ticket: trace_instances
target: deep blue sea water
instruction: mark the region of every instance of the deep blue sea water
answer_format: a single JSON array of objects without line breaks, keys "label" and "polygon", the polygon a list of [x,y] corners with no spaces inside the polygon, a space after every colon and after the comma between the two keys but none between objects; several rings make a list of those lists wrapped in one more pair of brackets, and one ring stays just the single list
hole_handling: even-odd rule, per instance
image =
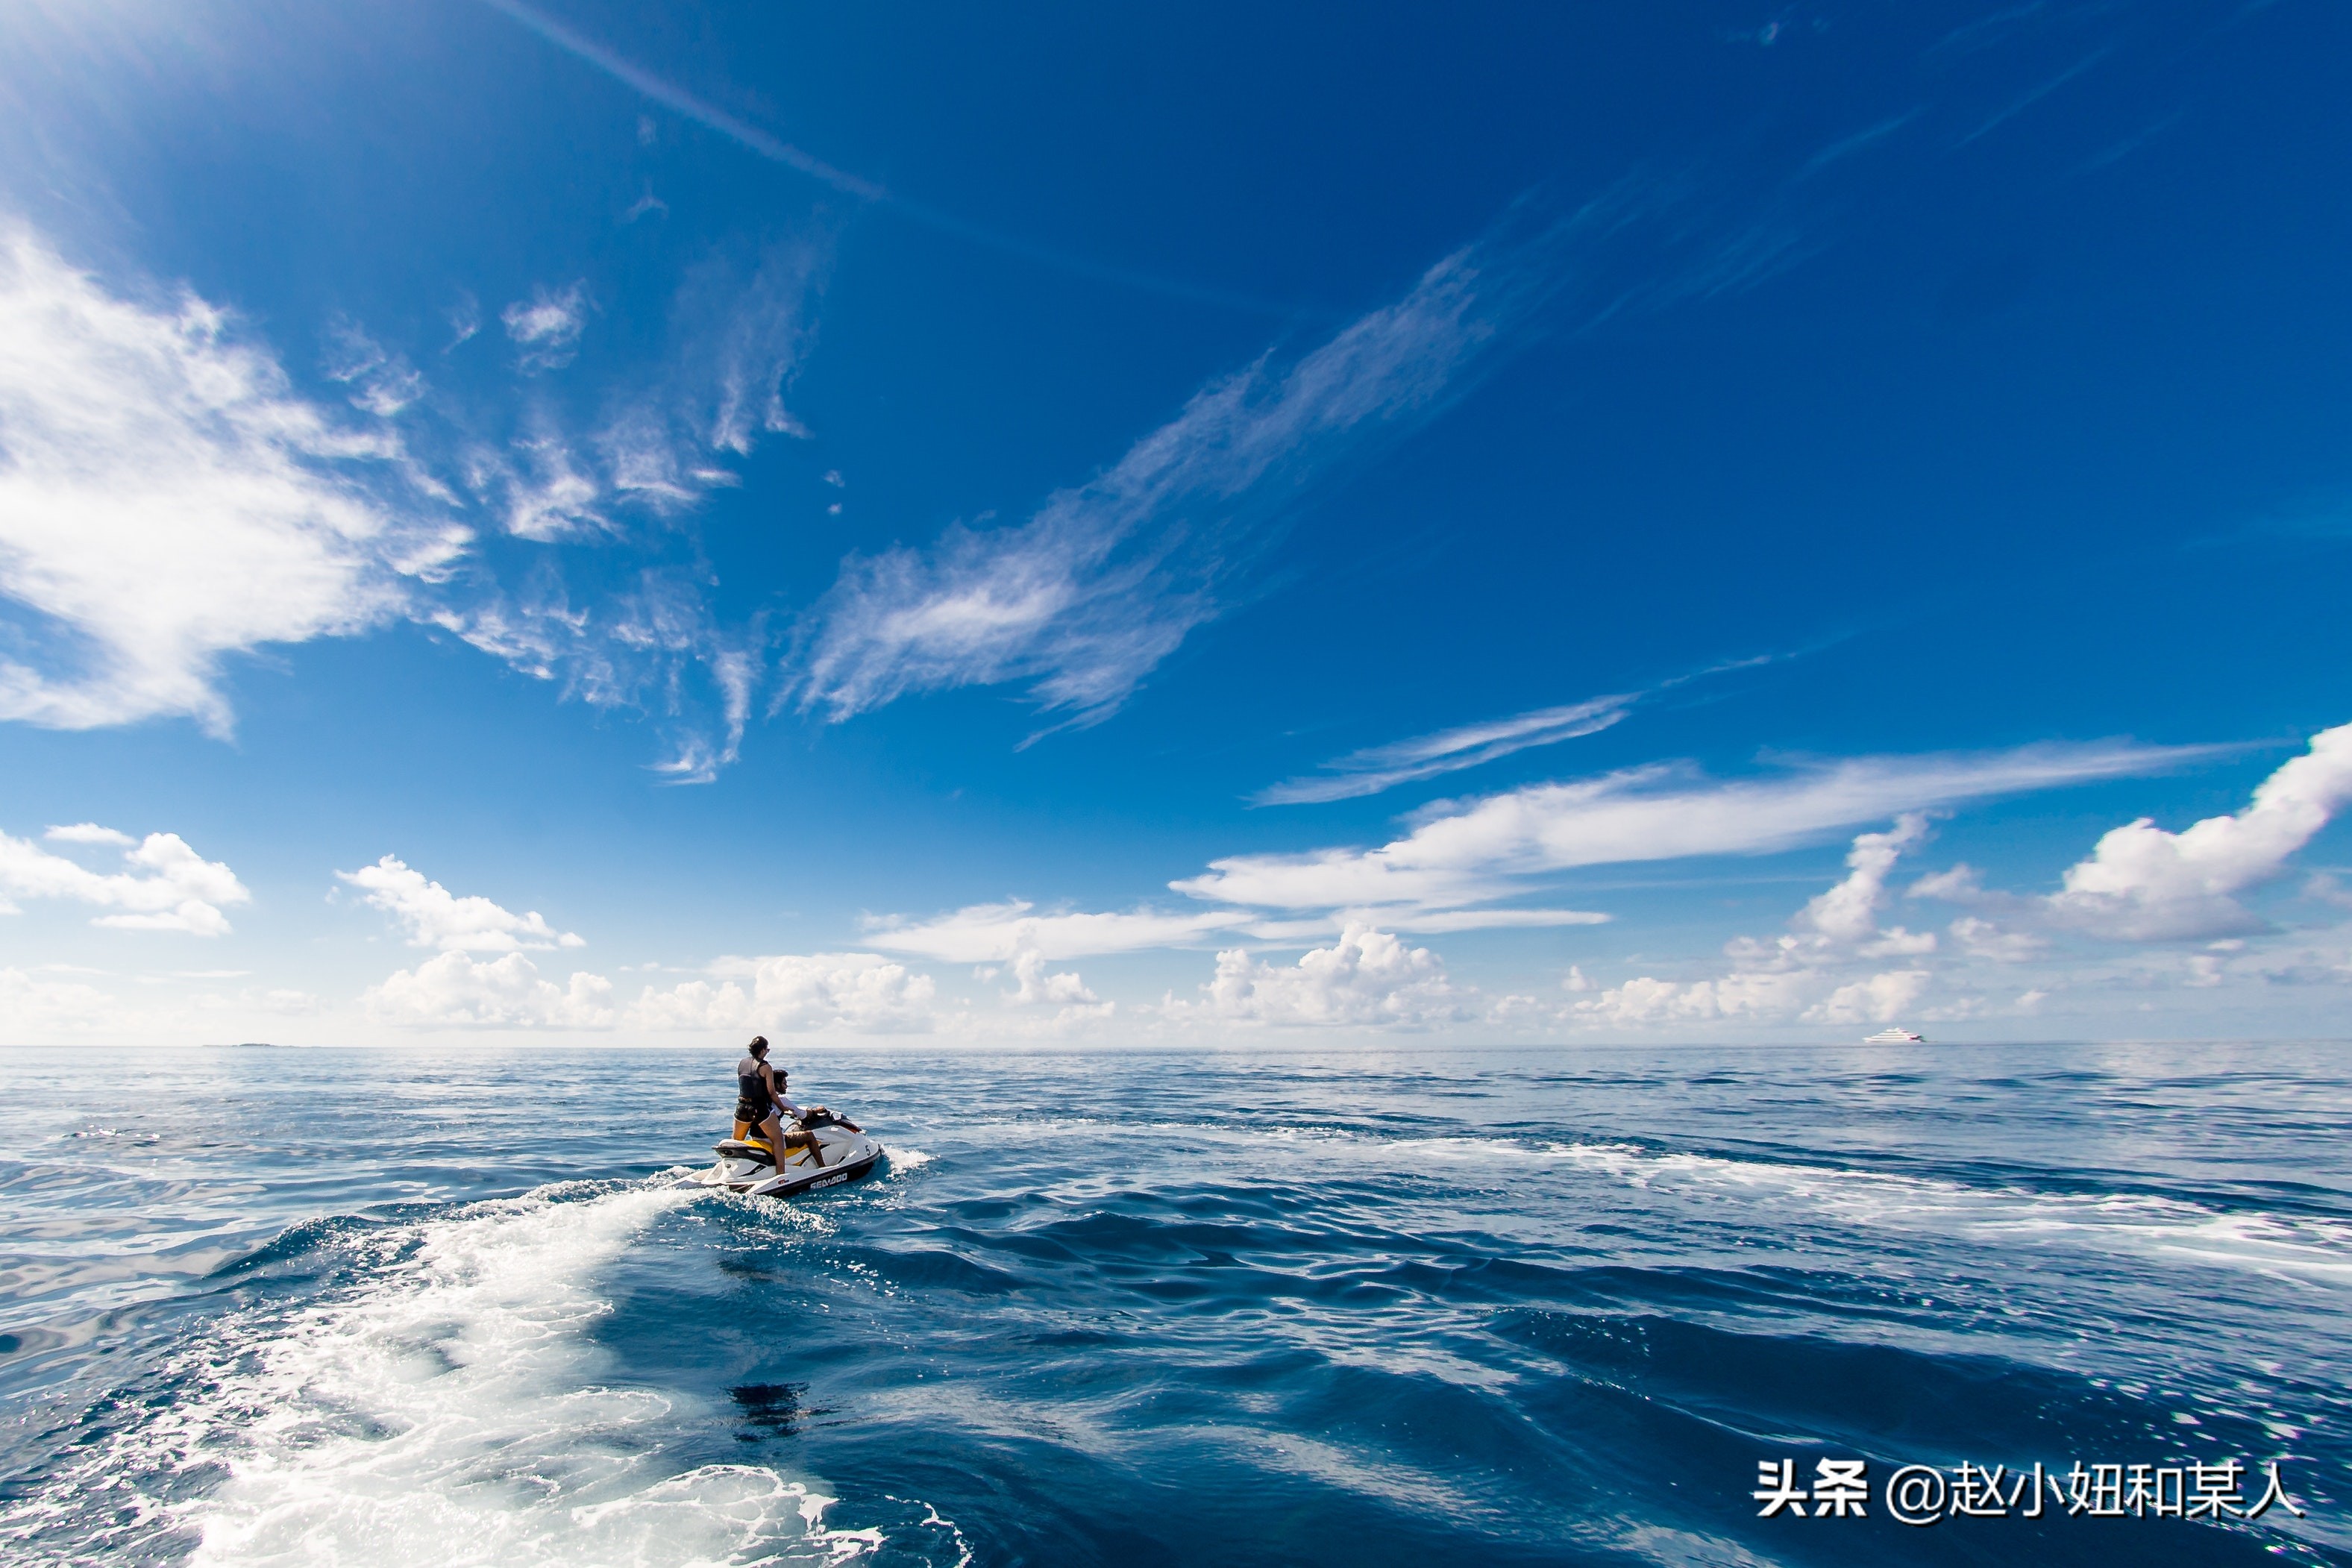
[{"label": "deep blue sea water", "polygon": [[[788,1205],[678,1188],[670,1172],[705,1161],[731,1101],[731,1051],[412,1053],[231,1048],[142,1054],[0,1052],[0,1558],[13,1564],[1365,1563],[2352,1563],[2350,1047],[2166,1046],[988,1055],[897,1048],[787,1051],[796,1090],[853,1114],[895,1151],[881,1178]],[[1895,1466],[2214,1463],[2280,1461],[2301,1521],[2274,1506],[2258,1523],[2044,1515],[1894,1522],[1878,1490]],[[1865,1459],[1867,1518],[1757,1517],[1759,1460]]]}]

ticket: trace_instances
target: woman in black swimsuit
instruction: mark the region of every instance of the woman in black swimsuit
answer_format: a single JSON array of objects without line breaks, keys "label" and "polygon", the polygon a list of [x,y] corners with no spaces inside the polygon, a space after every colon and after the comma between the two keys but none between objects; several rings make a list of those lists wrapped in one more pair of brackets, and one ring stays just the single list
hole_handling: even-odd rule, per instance
[{"label": "woman in black swimsuit", "polygon": [[764,1134],[781,1169],[787,1149],[806,1146],[813,1161],[818,1159],[815,1134],[797,1128],[790,1133],[783,1131],[775,1076],[764,1059],[770,1047],[765,1037],[755,1037],[747,1048],[747,1055],[738,1062],[739,1100],[735,1109],[735,1138],[741,1142],[755,1125]]}]

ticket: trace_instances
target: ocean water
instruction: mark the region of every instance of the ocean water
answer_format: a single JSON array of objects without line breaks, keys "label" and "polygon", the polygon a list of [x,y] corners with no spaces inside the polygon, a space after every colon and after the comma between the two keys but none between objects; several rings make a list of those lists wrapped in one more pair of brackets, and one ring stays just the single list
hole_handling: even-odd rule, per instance
[{"label": "ocean water", "polygon": [[[732,1053],[213,1049],[142,1054],[0,1052],[0,1561],[26,1564],[1441,1563],[2352,1563],[2352,1079],[2341,1045],[1289,1051],[1277,1037],[1250,1054],[993,1055],[901,1047],[786,1051],[797,1090],[855,1116],[894,1151],[877,1179],[785,1205],[675,1185],[727,1127]],[[2206,1465],[2279,1466],[2293,1502],[2252,1521],[2011,1514],[1899,1524],[1880,1494],[1897,1466]],[[1865,1517],[1758,1517],[1759,1462],[1790,1458],[1801,1483],[1823,1457],[1866,1462]]]}]

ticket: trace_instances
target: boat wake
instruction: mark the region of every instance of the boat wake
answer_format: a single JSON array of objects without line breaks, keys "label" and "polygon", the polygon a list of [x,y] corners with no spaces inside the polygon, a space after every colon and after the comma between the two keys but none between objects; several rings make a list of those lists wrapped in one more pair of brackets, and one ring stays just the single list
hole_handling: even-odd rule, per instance
[{"label": "boat wake", "polygon": [[343,1237],[360,1251],[357,1285],[307,1305],[252,1310],[164,1371],[164,1396],[0,1516],[0,1537],[36,1562],[184,1555],[191,1564],[634,1564],[847,1563],[881,1546],[881,1531],[828,1527],[829,1496],[761,1465],[691,1462],[692,1439],[726,1422],[677,1393],[625,1386],[590,1329],[610,1309],[594,1282],[647,1227],[694,1195],[676,1187],[562,1185]]}]

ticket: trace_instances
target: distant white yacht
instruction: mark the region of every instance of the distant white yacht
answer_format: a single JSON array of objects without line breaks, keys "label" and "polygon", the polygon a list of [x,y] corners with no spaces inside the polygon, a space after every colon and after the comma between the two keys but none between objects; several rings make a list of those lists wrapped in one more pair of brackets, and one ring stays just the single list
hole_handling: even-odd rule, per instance
[{"label": "distant white yacht", "polygon": [[1925,1043],[1921,1035],[1897,1027],[1891,1027],[1866,1037],[1863,1043],[1869,1044],[1904,1044]]}]

